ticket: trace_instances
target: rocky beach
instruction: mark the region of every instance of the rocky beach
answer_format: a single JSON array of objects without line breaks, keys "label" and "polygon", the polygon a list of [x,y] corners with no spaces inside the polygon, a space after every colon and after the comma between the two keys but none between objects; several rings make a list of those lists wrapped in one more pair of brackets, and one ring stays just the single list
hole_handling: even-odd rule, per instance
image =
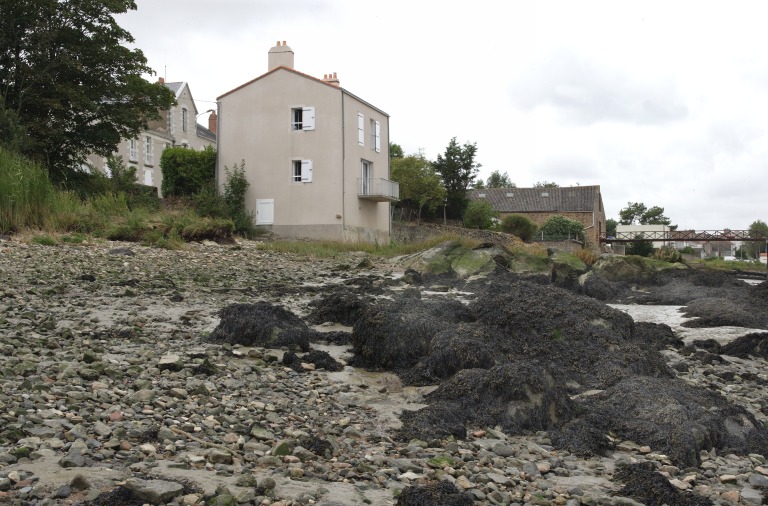
[{"label": "rocky beach", "polygon": [[13,238],[0,243],[0,504],[344,505],[601,504],[765,504],[768,500],[767,283],[752,285],[723,274],[600,262],[590,269],[554,255],[545,263],[525,263],[501,246],[458,252],[453,245],[405,258],[385,259],[354,252],[326,259],[267,251],[248,240],[232,245],[196,242],[177,252],[133,244],[95,241],[45,246]]}]

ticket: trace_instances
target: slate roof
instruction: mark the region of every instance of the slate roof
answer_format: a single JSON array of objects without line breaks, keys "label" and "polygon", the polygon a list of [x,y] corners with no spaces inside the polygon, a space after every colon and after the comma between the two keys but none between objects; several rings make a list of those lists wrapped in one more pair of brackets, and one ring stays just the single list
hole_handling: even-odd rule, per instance
[{"label": "slate roof", "polygon": [[469,190],[467,194],[469,200],[484,198],[489,202],[496,211],[503,213],[522,212],[595,212],[595,203],[601,201],[599,184],[594,186],[585,186],[550,188],[497,188],[474,190]]},{"label": "slate roof", "polygon": [[202,125],[196,122],[196,132],[197,136],[214,142],[216,141],[216,133],[215,133]]},{"label": "slate roof", "polygon": [[167,82],[165,83],[164,83],[166,87],[170,89],[175,95],[178,99],[179,94],[185,83],[186,82]]}]

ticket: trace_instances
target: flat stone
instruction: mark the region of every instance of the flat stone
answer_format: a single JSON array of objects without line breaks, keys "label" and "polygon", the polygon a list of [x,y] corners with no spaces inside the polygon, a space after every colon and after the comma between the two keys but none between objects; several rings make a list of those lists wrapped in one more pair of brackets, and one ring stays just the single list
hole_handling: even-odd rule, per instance
[{"label": "flat stone", "polygon": [[178,483],[160,480],[144,480],[132,478],[125,481],[125,487],[132,491],[140,498],[154,504],[166,503],[167,502],[183,493],[183,486]]}]

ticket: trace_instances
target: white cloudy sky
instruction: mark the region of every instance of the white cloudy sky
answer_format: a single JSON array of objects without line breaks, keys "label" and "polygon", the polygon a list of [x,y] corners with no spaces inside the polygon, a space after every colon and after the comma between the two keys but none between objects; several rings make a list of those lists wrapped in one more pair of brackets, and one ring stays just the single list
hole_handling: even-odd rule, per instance
[{"label": "white cloudy sky", "polygon": [[635,201],[662,206],[674,223],[685,229],[747,228],[756,218],[768,221],[767,177],[768,151],[768,3],[759,1],[634,1],[388,0],[136,0],[138,10],[118,17],[119,23],[131,32],[153,68],[170,81],[188,81],[200,112],[215,106],[216,97],[266,72],[268,50],[282,39],[294,50],[296,69],[318,77],[336,71],[343,87],[389,113],[391,140],[401,145],[407,154],[422,150],[431,160],[444,151],[451,138],[475,143],[483,180],[494,170],[506,172],[519,187],[546,180],[567,186],[600,184],[608,217],[618,218],[618,210]]}]

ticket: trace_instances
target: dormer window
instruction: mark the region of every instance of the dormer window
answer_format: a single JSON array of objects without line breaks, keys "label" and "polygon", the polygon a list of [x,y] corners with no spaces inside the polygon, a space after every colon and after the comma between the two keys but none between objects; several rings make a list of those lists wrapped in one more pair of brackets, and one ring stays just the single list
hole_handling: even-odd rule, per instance
[{"label": "dormer window", "polygon": [[478,195],[479,198],[484,198],[486,197],[486,193],[481,193],[479,194]]},{"label": "dormer window", "polygon": [[514,197],[514,193],[508,192],[510,193],[506,193],[506,197],[509,198],[510,198]]},{"label": "dormer window", "polygon": [[547,192],[542,192],[541,195],[541,197],[549,197],[549,193]]}]

